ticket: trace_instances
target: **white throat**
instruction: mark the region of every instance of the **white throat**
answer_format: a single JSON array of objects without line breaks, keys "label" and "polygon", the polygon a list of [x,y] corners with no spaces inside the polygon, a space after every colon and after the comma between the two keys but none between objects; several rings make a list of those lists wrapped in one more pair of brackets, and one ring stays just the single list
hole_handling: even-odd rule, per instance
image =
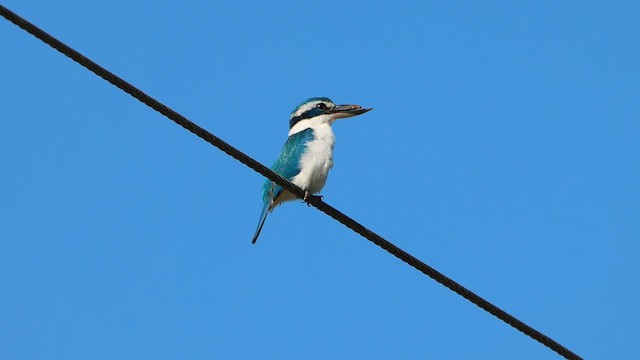
[{"label": "white throat", "polygon": [[331,116],[327,115],[320,115],[312,118],[302,120],[295,124],[289,131],[288,136],[298,133],[309,128],[316,128],[322,125],[327,125],[330,129],[330,125],[335,121]]}]

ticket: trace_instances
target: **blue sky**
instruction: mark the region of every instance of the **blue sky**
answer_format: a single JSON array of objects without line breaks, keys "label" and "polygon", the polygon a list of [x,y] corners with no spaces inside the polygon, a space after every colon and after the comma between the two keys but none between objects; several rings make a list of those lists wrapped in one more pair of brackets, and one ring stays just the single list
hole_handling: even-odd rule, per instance
[{"label": "blue sky", "polygon": [[[323,194],[326,201],[465,286],[586,358],[640,358],[640,279],[640,74],[640,5],[634,1],[444,2],[266,2],[66,1],[62,2],[4,1],[4,5],[266,165],[271,165],[287,137],[289,111],[309,96],[328,96],[338,103],[355,103],[375,109],[365,115],[336,123],[335,165]],[[556,354],[449,291],[312,208],[296,201],[280,208],[270,216],[255,247],[250,242],[259,215],[261,177],[2,19],[0,26],[0,94],[4,122],[0,121],[0,220],[0,359],[325,359],[329,358],[556,359]]]}]

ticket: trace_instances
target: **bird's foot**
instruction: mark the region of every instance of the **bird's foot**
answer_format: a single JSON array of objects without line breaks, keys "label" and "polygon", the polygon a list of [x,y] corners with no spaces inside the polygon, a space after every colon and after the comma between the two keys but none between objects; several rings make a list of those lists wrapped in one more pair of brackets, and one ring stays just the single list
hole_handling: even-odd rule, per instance
[{"label": "bird's foot", "polygon": [[314,195],[309,192],[310,191],[305,190],[304,194],[303,201],[307,203],[308,206],[312,206],[310,204],[310,199],[313,198],[321,200],[324,197],[319,195]]}]

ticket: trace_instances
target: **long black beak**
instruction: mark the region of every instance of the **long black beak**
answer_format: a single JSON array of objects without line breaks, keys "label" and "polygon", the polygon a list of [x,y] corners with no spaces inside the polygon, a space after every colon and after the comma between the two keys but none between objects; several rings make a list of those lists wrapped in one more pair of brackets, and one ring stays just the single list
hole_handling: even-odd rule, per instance
[{"label": "long black beak", "polygon": [[334,116],[336,119],[341,118],[345,118],[359,115],[367,112],[373,109],[371,108],[363,108],[358,105],[335,105],[335,106],[324,111],[327,114],[335,114]]}]

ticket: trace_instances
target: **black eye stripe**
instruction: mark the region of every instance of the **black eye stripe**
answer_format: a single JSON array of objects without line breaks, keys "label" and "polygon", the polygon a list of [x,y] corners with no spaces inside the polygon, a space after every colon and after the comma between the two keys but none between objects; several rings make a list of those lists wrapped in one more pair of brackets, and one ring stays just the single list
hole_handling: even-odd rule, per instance
[{"label": "black eye stripe", "polygon": [[[306,111],[303,113],[290,119],[290,128],[291,128],[297,123],[302,120],[311,118],[322,114],[324,111],[316,105],[316,107]],[[326,105],[323,104],[325,108],[326,110]]]}]

